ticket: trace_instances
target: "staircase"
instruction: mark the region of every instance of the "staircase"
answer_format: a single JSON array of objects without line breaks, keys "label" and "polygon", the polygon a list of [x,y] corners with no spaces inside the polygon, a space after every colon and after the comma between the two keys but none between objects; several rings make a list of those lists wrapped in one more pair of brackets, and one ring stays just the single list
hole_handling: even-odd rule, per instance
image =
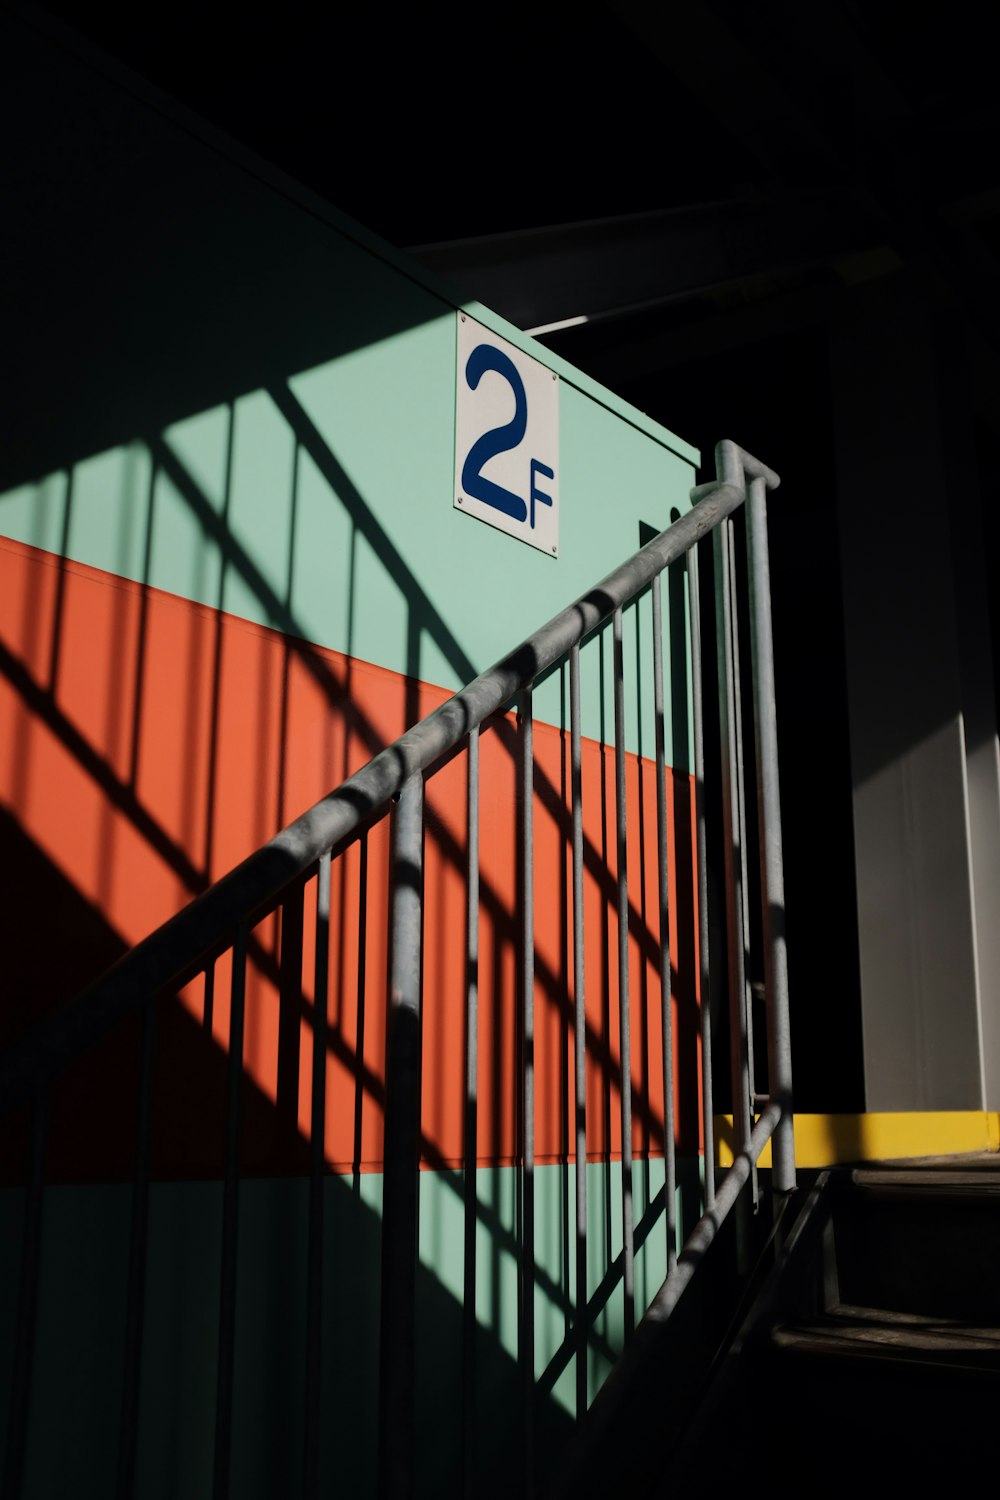
[{"label": "staircase", "polygon": [[895,1492],[916,1495],[947,1493],[987,1475],[1000,1394],[1000,1169],[995,1154],[841,1168],[818,1174],[691,1427],[678,1439],[672,1462],[672,1485],[698,1481],[701,1494],[731,1493],[751,1453],[772,1453],[795,1474],[803,1495],[843,1497],[854,1486],[886,1485]]},{"label": "staircase", "polygon": [[[62,1493],[40,1476],[51,1453],[72,1470],[74,1495],[139,1495],[182,1446],[148,1425],[194,1384],[197,1493],[275,1494],[244,1462],[250,1421],[266,1425],[276,1472],[297,1474],[286,1490],[318,1498],[355,1461],[357,1494],[573,1496],[711,1494],[778,1475],[786,1491],[842,1496],[861,1476],[921,1495],[981,1474],[1000,1383],[1000,1167],[993,1158],[824,1171],[796,1187],[765,496],[778,477],[732,443],[719,444],[717,480],[693,491],[694,508],[488,671],[483,673],[134,948],[92,986],[0,1058],[1,1140],[10,1162],[3,1496]],[[360,926],[331,895],[350,860],[367,873],[369,848],[375,873],[362,877],[386,963],[385,1034],[368,1086],[385,1120],[379,1179],[332,1173],[326,1147],[330,1111],[363,1110],[362,1090],[326,1087],[340,955],[358,945]],[[693,943],[671,951],[670,876],[661,583],[685,571],[693,749],[688,848]],[[222,1138],[206,1191],[156,1179],[155,1110],[193,1087],[177,1069],[163,1073],[182,996],[193,986],[217,1068],[214,1123]],[[310,1033],[310,1062],[276,1084],[300,1128],[287,1182],[246,1181],[240,1140],[262,1127],[244,1056],[256,987]],[[499,899],[481,880],[479,825],[505,767],[518,792],[508,811],[517,872],[500,919],[510,953],[508,1059],[480,1018],[480,903]],[[466,919],[459,967],[464,1077],[423,1078],[441,986],[424,937],[436,931],[434,844],[459,806],[467,831],[451,854]],[[558,1013],[576,1048],[559,1084],[575,1130],[560,1149],[560,1266],[547,1264],[543,1214],[546,1024],[535,1025],[536,970],[557,924],[566,959]],[[628,814],[623,625],[650,603],[647,695],[655,707],[655,755],[632,823],[648,826],[647,891],[626,859]],[[712,546],[721,805],[725,909],[708,911],[699,542]],[[484,1193],[477,1077],[507,1071],[513,1230]],[[600,742],[600,779],[584,774],[579,651],[609,629],[613,743]],[[544,745],[533,738],[532,691],[565,670],[570,688],[561,785],[547,781]],[[126,1164],[99,1176],[85,1134],[102,1112],[102,1076],[129,1102]],[[712,1048],[728,1028],[733,1164],[715,1170]],[[253,1407],[247,1359],[256,1338],[271,1377],[289,1389],[294,1428]],[[426,1137],[422,1099],[447,1085],[459,1100],[461,1129],[445,1153]],[[553,904],[542,884],[545,795],[554,800],[567,898]],[[741,694],[734,515],[744,511],[750,627]],[[446,1192],[447,1245],[428,1260],[420,1243],[420,1199]],[[518,1326],[483,1325],[484,1278],[504,1271]],[[657,1098],[635,1071],[631,1020],[663,1051]],[[175,1306],[188,1362],[167,1387],[163,1306]],[[602,1031],[587,1008],[589,973],[615,1002]],[[585,841],[585,789],[602,807],[604,851]],[[87,1355],[87,1379],[65,1377],[70,1320]],[[630,1003],[630,932],[645,939],[644,978]],[[725,973],[709,972],[709,918],[725,933]],[[431,1355],[457,1348],[449,1403]],[[69,1252],[88,1294],[61,1303]],[[345,1378],[362,1391],[349,1429],[329,1391],[346,1407]],[[585,874],[600,897],[601,922],[584,915]],[[642,1108],[660,1119],[660,1144],[642,1139]],[[215,1047],[212,1017],[227,1000],[225,1047]],[[118,1047],[105,1074],[86,1072],[108,1042]],[[752,993],[759,990],[765,1025],[754,1050]],[[167,1302],[191,1244],[191,1283]],[[669,680],[685,712],[686,658]],[[587,1077],[602,1084],[604,1120],[588,1098]],[[345,1441],[331,1450],[328,1435],[339,1416]],[[745,791],[757,781],[756,819]],[[756,1165],[770,1140],[772,1168]]]},{"label": "staircase", "polygon": [[[728,1321],[743,1281],[726,1270],[732,1245],[761,1259],[772,1189],[783,1221],[795,1174],[766,505],[778,476],[733,443],[717,448],[718,479],[691,492],[694,508],[135,946],[87,990],[0,1056],[0,1140],[12,1166],[3,1494],[10,1500],[62,1491],[45,1465],[54,1454],[78,1495],[170,1493],[162,1476],[186,1445],[157,1421],[193,1390],[191,1493],[271,1495],[275,1483],[246,1468],[249,1437],[269,1433],[268,1459],[292,1491],[316,1498],[333,1483],[384,1497],[544,1493],[574,1429],[590,1443],[638,1367],[673,1386],[675,1419],[687,1413],[694,1371],[722,1330],[699,1327],[700,1312]],[[725,855],[726,979],[710,973],[699,547],[712,546],[719,737]],[[203,1106],[216,1143],[205,1192],[158,1169],[156,1113],[180,1098]],[[341,1033],[345,963],[375,926],[384,978],[383,1033],[365,1051],[362,978],[357,978],[357,1032]],[[353,1117],[356,1141],[366,1107],[377,1114],[380,1153],[368,1175],[330,1171],[328,1124]],[[715,1172],[712,1037],[728,1023],[734,1164]],[[611,649],[597,684],[614,733],[584,744],[580,654],[606,630]],[[654,705],[651,757],[627,751],[625,647],[645,663],[644,703]],[[288,1180],[250,1182],[242,1147],[289,1116]],[[273,1113],[248,1071],[265,996],[280,1033]],[[479,1077],[490,1081],[511,1205],[493,1196],[496,1160],[484,1160]],[[193,1021],[214,1065],[214,1090],[171,1062],[172,1037]],[[556,740],[534,731],[533,695],[566,674],[569,716]],[[674,710],[693,757],[683,796],[667,801],[666,727]],[[98,1164],[88,1131],[110,1101],[118,1111],[115,1173]],[[512,854],[506,895],[483,877],[479,823]],[[446,960],[455,976],[453,1069],[436,1056]],[[74,1277],[56,1257],[88,1241],[93,1273],[68,1309],[58,1299]],[[448,891],[460,893],[459,942],[434,950]],[[750,640],[741,671],[737,555],[745,552]],[[423,1109],[448,1093],[455,1105],[442,1148]],[[660,1411],[636,1427],[632,1435],[663,1459]],[[677,604],[682,618],[666,680],[663,619]],[[431,1190],[439,1194],[440,1246],[423,1246]],[[75,1377],[66,1385],[68,1323],[81,1329]],[[660,1358],[664,1328],[695,1364]],[[751,972],[764,974],[754,1053]],[[691,935],[676,939],[681,883]],[[479,1008],[485,979],[502,999],[500,1008]],[[773,1170],[758,1173],[757,1160],[770,1140]],[[280,1423],[272,1408],[290,1391],[290,1415]]]}]

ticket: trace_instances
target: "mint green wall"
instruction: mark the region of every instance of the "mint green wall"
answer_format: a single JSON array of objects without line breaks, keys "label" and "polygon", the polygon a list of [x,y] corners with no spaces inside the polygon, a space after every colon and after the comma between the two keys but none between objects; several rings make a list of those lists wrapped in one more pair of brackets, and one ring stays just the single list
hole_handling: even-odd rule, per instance
[{"label": "mint green wall", "polygon": [[[266,389],[257,389],[0,495],[0,533],[450,689],[458,688],[596,582],[638,547],[640,521],[662,529],[674,508],[685,511],[694,477],[693,450],[627,408],[481,308],[477,315],[557,368],[559,374],[561,499],[560,556],[555,560],[453,509],[456,311],[436,295],[329,227],[336,296],[352,309],[352,348]],[[650,694],[640,726],[633,687],[635,645],[626,652],[631,748],[652,752],[653,730]],[[601,736],[596,667],[584,660],[586,733]],[[551,722],[561,722],[557,684],[541,689],[535,713]],[[373,307],[370,342],[360,329],[366,297]],[[611,739],[610,674],[606,673],[605,738]],[[396,306],[395,332],[383,332],[387,299]],[[643,640],[650,642],[648,601],[641,622]]]},{"label": "mint green wall", "polygon": [[[560,382],[562,495],[560,558],[555,561],[451,507],[454,413],[454,313],[443,311],[429,322],[292,378],[282,396],[283,411],[264,390],[178,423],[151,441],[138,440],[0,496],[0,533],[297,635],[338,651],[455,690],[636,550],[640,523],[666,525],[672,508],[684,511],[694,469],[679,457],[564,380]],[[651,698],[639,728],[633,690],[634,640],[626,653],[631,748],[652,752]],[[601,737],[596,669],[587,671],[590,649],[583,673],[586,733]],[[536,713],[548,722],[560,723],[558,690],[552,684],[540,690]],[[640,608],[640,632],[648,653],[651,623],[648,600]],[[606,673],[605,738],[611,739],[610,673]]]}]

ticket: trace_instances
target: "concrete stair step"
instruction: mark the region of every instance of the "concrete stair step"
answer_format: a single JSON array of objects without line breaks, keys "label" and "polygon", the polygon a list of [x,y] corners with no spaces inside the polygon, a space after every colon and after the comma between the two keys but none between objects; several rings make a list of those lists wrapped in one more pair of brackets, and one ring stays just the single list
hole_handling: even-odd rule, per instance
[{"label": "concrete stair step", "polygon": [[840,1304],[821,1316],[805,1322],[778,1325],[771,1332],[772,1349],[790,1354],[857,1363],[875,1361],[927,1367],[941,1373],[950,1370],[1000,1379],[1000,1327],[963,1319]]},{"label": "concrete stair step", "polygon": [[888,1164],[854,1169],[850,1175],[852,1187],[862,1198],[882,1197],[908,1201],[939,1201],[943,1203],[954,1203],[961,1200],[1000,1199],[1000,1167],[994,1154],[975,1162],[966,1161],[960,1168],[942,1161],[900,1165]]},{"label": "concrete stair step", "polygon": [[944,1322],[953,1319],[969,1327],[1000,1328],[1000,1283],[995,1270],[1000,1261],[1000,1164],[995,1153],[972,1158],[934,1159],[903,1163],[883,1162],[855,1168],[839,1180],[833,1211],[838,1290],[836,1301],[880,1310],[882,1316],[893,1310]]}]

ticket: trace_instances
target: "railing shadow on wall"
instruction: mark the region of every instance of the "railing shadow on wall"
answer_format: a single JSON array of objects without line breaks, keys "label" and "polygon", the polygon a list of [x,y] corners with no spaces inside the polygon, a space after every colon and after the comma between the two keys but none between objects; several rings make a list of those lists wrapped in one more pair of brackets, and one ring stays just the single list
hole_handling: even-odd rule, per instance
[{"label": "railing shadow on wall", "polygon": [[[21,963],[0,1020],[4,1045],[311,802],[433,706],[436,659],[464,683],[475,669],[353,481],[351,456],[325,440],[306,411],[297,376],[394,339],[391,364],[408,372],[394,391],[410,413],[430,386],[412,331],[455,310],[433,294],[326,208],[68,41],[15,18],[2,23],[12,63],[4,100],[12,121],[31,119],[9,205],[19,227],[8,291],[31,315],[10,320],[8,436],[0,462],[0,531],[7,533],[12,486],[60,470],[31,492],[28,530],[0,552],[18,586],[0,591],[5,828],[11,837],[4,948]],[[142,1359],[155,1395],[142,1412],[184,1408],[158,1449],[148,1434],[120,1458],[119,1493],[130,1491],[130,1465],[161,1462],[165,1476],[190,1453],[195,1491],[212,1464],[217,1316],[230,1025],[224,962],[209,983],[159,1005],[155,1030],[126,1022],[87,1067],[74,1066],[51,1097],[44,1155],[30,1159],[26,1134],[4,1127],[4,1181],[44,1174],[51,1187],[29,1199],[26,1243],[41,1249],[5,1278],[6,1347],[17,1361],[17,1276],[42,1276],[40,1315],[65,1319],[39,1334],[65,1379],[30,1408],[29,1461],[61,1462],[79,1494],[86,1450],[60,1449],[53,1420],[65,1400],[86,1440],[127,1430],[132,1393],[109,1397],[99,1354],[135,1334],[125,1304],[134,1162],[143,1127],[132,1084],[150,1070],[150,1250],[148,1316],[185,1311],[163,1335],[187,1352],[169,1389],[164,1366]],[[325,1377],[347,1405],[324,1426],[350,1453],[371,1412],[371,1326],[357,1277],[376,1261],[386,959],[384,934],[359,894],[385,884],[387,849],[374,832],[333,894],[332,992],[340,998],[323,1041],[332,1093],[346,1101],[341,1134],[321,1151],[338,1313],[363,1328],[344,1368],[335,1339],[323,1343]],[[311,993],[290,956],[314,941],[305,916],[300,942],[270,916],[250,935],[245,1069],[234,1095],[241,1113],[238,1326],[245,1329],[247,1256],[295,1220],[293,1193],[318,1149],[310,1114]],[[599,932],[588,1036],[594,1059],[593,1155],[608,1254],[592,1280],[596,1308],[621,1299],[615,1256],[615,1091],[620,1087],[614,1007],[616,935],[611,932],[604,735],[592,748],[595,796],[606,804],[585,842],[589,919]],[[502,1316],[517,1288],[507,1273],[520,1244],[509,1174],[518,1157],[510,1059],[503,1087],[483,1096],[479,1217],[487,1240],[490,1294],[477,1316],[479,1346],[505,1354]],[[321,495],[338,521],[348,642],[340,654],[308,644],[322,638],[290,592],[310,492]],[[496,830],[495,865],[483,881],[484,988],[500,997],[488,1036],[499,1063],[513,1043],[512,937],[518,919],[513,819]],[[268,496],[281,545],[265,548],[233,497],[235,433],[256,422],[273,423],[288,459]],[[364,665],[356,608],[371,557],[403,619],[405,672],[397,682]],[[565,903],[564,717],[537,728],[536,821],[549,831],[553,891]],[[459,1202],[453,1112],[438,1119],[430,1097],[423,1131],[425,1226]],[[298,1387],[266,1356],[250,1370],[238,1349],[235,1383],[242,1483],[274,1424],[238,1413],[246,1383],[272,1400]],[[679,883],[674,1003],[693,1050],[697,1041],[693,916]],[[464,858],[463,825],[431,803],[427,878],[444,888]],[[568,953],[560,947],[541,953],[535,976],[560,1046],[567,1044]],[[655,1150],[664,1130],[638,1025],[634,1058],[636,1151]],[[627,912],[636,975],[657,953],[643,894]],[[688,769],[675,757],[676,845],[691,849]],[[551,1142],[564,1222],[570,1222],[566,1131]],[[611,1323],[595,1315],[588,1334],[595,1368],[614,1354]],[[567,1254],[539,1291],[566,1321]],[[6,1435],[8,1489],[26,1449],[17,1419]],[[60,1253],[74,1270],[64,1283],[73,1307],[47,1300]],[[450,1304],[433,1255],[422,1269],[421,1293]],[[512,784],[513,727],[500,727],[497,774]],[[698,1118],[680,1111],[681,1147],[697,1158]],[[697,1068],[678,1056],[679,1099],[697,1094]],[[85,511],[99,538],[98,556],[81,556],[77,544]],[[85,1318],[80,1361],[69,1359],[69,1313]],[[119,1254],[107,1252],[101,1205],[110,1202]],[[23,1192],[3,1189],[13,1224],[23,1217]],[[436,330],[444,360],[451,351],[451,323]],[[160,569],[166,554],[178,559],[178,583]],[[170,1234],[191,1251],[171,1258]],[[324,1473],[342,1456],[326,1447]]]},{"label": "railing shadow on wall", "polygon": [[[74,562],[15,549],[26,570],[15,631],[3,646],[2,667],[13,707],[9,799],[15,812],[52,789],[44,770],[54,757],[75,767],[71,785],[85,790],[36,841],[65,914],[71,906],[106,948],[141,937],[150,884],[166,916],[441,700],[408,674],[389,718],[367,713],[356,680],[364,665],[308,644],[292,607],[291,575],[280,593],[227,523],[227,492],[218,511],[162,434],[149,439],[143,581],[96,582]],[[351,1098],[346,1133],[326,1160],[364,1219],[378,1208],[364,1202],[363,1181],[379,1158],[387,946],[384,924],[371,918],[368,893],[387,882],[388,848],[375,830],[358,844],[353,869],[331,894],[335,1007],[326,1031],[331,1086]],[[300,969],[315,933],[267,918],[250,938],[245,1049],[249,1070],[240,1086],[242,1172],[262,1178],[301,1174],[308,1167],[311,996]],[[535,817],[550,829],[552,872],[560,917],[556,950],[536,955],[537,992],[551,1012],[557,1128],[549,1156],[559,1166],[563,1249],[556,1277],[538,1269],[537,1285],[566,1327],[537,1383],[541,1397],[553,1392],[577,1353],[572,1290],[570,1042],[573,1022],[567,924],[570,839],[567,725],[564,709],[559,728],[536,725]],[[616,1034],[614,800],[603,727],[590,770],[601,818],[584,839],[583,857],[599,949],[588,1027],[595,1165],[605,1178],[602,1205],[606,1259],[588,1299],[589,1345],[604,1370],[613,1360],[621,1328],[602,1329],[601,1317],[620,1290],[622,1252],[612,1183],[619,1070]],[[224,964],[212,983],[161,1010],[156,1047],[151,1175],[155,1184],[222,1177],[222,1123],[228,1028]],[[507,1068],[506,1089],[489,1088],[485,1182],[476,1215],[490,1241],[492,1308],[475,1312],[502,1357],[504,1259],[520,1255],[517,1217],[503,1199],[498,1167],[517,1164],[513,958],[518,919],[514,829],[498,830],[497,876],[480,883],[494,1004],[486,1068]],[[48,1181],[91,1185],[131,1180],[135,1145],[134,1080],[142,1050],[137,1024],[105,1044],[103,1065],[77,1069],[52,1097],[47,1150]],[[640,759],[634,766],[639,897],[627,910],[639,1002],[634,1054],[635,1146],[644,1176],[636,1243],[644,1246],[663,1209],[649,1159],[662,1151],[663,1114],[654,1105],[657,1037],[651,1037],[650,1010],[658,1010],[659,915],[646,825],[654,771]],[[219,549],[219,605],[231,572],[253,593],[272,625],[263,629],[206,608],[189,613],[184,668],[168,689],[158,669],[157,645],[177,627],[178,604],[150,582],[158,476],[166,476],[201,533]],[[408,661],[418,668],[424,631],[464,679],[474,674],[471,663],[293,396],[273,400],[296,426],[290,524],[294,531],[299,448],[305,448],[351,518],[351,548],[364,535],[406,602]],[[696,932],[690,860],[676,857],[673,997],[678,1019],[677,1088],[680,1148],[695,1163],[698,1151]],[[63,986],[93,977],[64,963],[74,933],[54,931],[47,891],[26,892],[21,914],[36,918],[18,937],[32,954],[17,1015],[6,1012],[7,1041],[63,993],[45,992],[48,954],[58,950]],[[428,815],[428,878],[441,884],[438,918],[459,899],[448,875],[465,867],[464,829],[447,792]],[[460,1109],[435,1120],[430,1098],[421,1143],[427,1181],[447,1198],[462,1200]],[[225,714],[236,690],[257,702],[240,754],[246,774],[235,841],[219,803],[234,791],[223,784]],[[302,738],[295,692],[311,694],[323,749],[309,787],[289,762]],[[675,850],[692,848],[690,779],[675,765],[672,807]],[[686,643],[683,630],[672,638],[679,760],[687,741]],[[172,796],[149,795],[146,764],[155,735],[173,722],[162,773],[173,778]],[[503,719],[493,737],[513,808],[517,734]],[[73,633],[94,588],[103,592],[100,636]],[[25,1171],[27,1141],[8,1131],[7,1181]],[[73,473],[69,473],[60,530],[64,547],[73,529]],[[88,874],[81,872],[73,817],[89,825]],[[429,998],[425,1022],[431,1045],[445,1045]],[[697,1212],[697,1178],[682,1181],[694,1216]],[[603,643],[596,641],[594,667],[606,671]],[[330,1240],[337,1243],[339,1209],[332,1207]],[[359,1252],[378,1227],[356,1234]],[[32,838],[30,818],[16,837]]]}]

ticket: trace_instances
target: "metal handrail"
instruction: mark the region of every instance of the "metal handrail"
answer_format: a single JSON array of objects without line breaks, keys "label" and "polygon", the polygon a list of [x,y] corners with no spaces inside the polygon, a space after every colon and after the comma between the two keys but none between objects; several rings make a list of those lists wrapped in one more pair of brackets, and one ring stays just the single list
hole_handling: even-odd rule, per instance
[{"label": "metal handrail", "polygon": [[[88,1049],[138,1005],[190,980],[221,947],[226,947],[241,924],[253,922],[277,904],[282,894],[326,853],[335,853],[387,810],[411,775],[425,772],[459,746],[462,740],[563,660],[573,648],[635,598],[669,565],[676,561],[744,502],[746,489],[731,465],[732,478],[697,487],[691,494],[700,503],[504,657],[469,683],[133,948],[82,993],[58,1009],[0,1059],[0,1107],[19,1102]],[[738,449],[746,473],[767,475],[768,488],[778,484],[777,476]]]},{"label": "metal handrail", "polygon": [[[34,1096],[30,1168],[7,1460],[7,1491],[18,1493],[23,1458],[40,1240],[48,1084],[123,1019],[143,1007],[136,1166],[129,1271],[119,1493],[132,1494],[137,1424],[149,1180],[149,1089],[155,1012],[151,1002],[204,971],[233,949],[215,1452],[215,1493],[225,1495],[230,1483],[238,1204],[239,1081],[250,928],[278,906],[288,912],[303,884],[317,872],[316,997],[327,994],[330,863],[395,805],[392,868],[391,971],[385,1093],[382,1282],[380,1307],[380,1491],[388,1497],[408,1495],[413,1453],[415,1284],[419,1155],[421,945],[424,781],[463,745],[468,750],[467,965],[476,955],[478,917],[478,731],[517,702],[519,830],[518,978],[521,1001],[521,1369],[526,1495],[532,1493],[534,1044],[532,688],[557,666],[570,663],[573,901],[578,1103],[584,1089],[579,646],[611,619],[613,626],[622,1164],[622,1285],[625,1299],[625,1333],[634,1355],[647,1349],[772,1139],[772,1186],[779,1196],[795,1186],[765,491],[777,487],[778,475],[729,441],[716,448],[717,480],[692,490],[693,509],[443,704],[120,959],[91,987],[51,1015],[0,1060],[0,1113]],[[663,1023],[666,1281],[637,1328],[634,1321],[622,610],[652,588]],[[667,932],[660,574],[688,553],[696,797],[705,1212],[676,1254],[671,1036],[671,965]],[[734,1164],[715,1193],[707,868],[697,542],[715,533],[717,584],[727,594],[717,630],[726,841],[740,852],[739,872],[727,855],[727,932],[730,939],[730,1004],[733,1018]],[[748,979],[741,961],[746,929],[745,818],[732,514],[746,503],[769,1091],[766,1099],[755,1093]],[[319,1370],[325,1007],[317,1001],[309,1178],[309,1369]],[[471,968],[467,996],[466,1303],[475,1308],[475,1082],[476,980]],[[311,1380],[305,1435],[309,1487],[318,1489],[319,1379]],[[586,1173],[577,1172],[578,1266],[586,1266]],[[611,1381],[598,1420],[614,1409],[623,1383]],[[578,1336],[586,1339],[586,1308],[578,1310]],[[577,1161],[586,1157],[585,1130],[576,1140]]]}]

